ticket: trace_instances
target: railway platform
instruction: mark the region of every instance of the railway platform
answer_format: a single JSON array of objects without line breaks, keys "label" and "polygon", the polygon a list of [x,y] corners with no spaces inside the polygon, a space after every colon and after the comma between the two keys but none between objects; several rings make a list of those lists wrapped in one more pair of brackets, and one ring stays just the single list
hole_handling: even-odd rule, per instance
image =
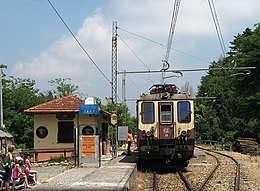
[{"label": "railway platform", "polygon": [[86,190],[97,191],[107,190],[105,191],[112,190],[129,190],[129,183],[134,172],[136,168],[136,162],[138,161],[137,156],[137,152],[132,152],[131,156],[122,155],[122,152],[119,152],[117,157],[111,160],[111,156],[109,155],[102,157],[102,163],[101,167],[97,168],[82,167],[70,169],[58,174],[51,178],[43,182],[42,184],[34,186],[31,190],[46,190],[44,191],[53,190]]}]

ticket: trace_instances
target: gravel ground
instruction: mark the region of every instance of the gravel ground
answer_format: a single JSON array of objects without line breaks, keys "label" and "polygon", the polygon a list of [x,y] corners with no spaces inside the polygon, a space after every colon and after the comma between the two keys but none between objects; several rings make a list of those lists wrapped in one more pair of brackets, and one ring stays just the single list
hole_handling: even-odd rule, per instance
[{"label": "gravel ground", "polygon": [[223,151],[222,152],[235,158],[239,162],[240,166],[240,173],[241,171],[240,180],[240,190],[247,191],[245,190],[258,191],[260,190],[260,156],[253,156],[239,153],[235,152]]},{"label": "gravel ground", "polygon": [[[240,180],[240,190],[243,191],[251,190],[252,191],[260,191],[260,156],[252,156],[235,152],[229,151],[222,151],[222,152],[235,158],[240,164],[240,173],[241,171]],[[199,186],[204,181],[206,176],[212,169],[212,167],[216,165],[215,159],[206,155],[206,160],[200,160],[200,161],[195,158],[191,160],[187,169],[186,176],[188,176],[188,180],[190,181],[191,185],[195,185],[199,183]],[[234,172],[234,166],[231,162],[227,162],[227,163],[224,167],[224,169],[220,169],[218,176],[213,178],[219,179],[219,182],[213,181],[213,186],[204,190],[219,190],[221,187],[221,190],[232,190],[228,185],[224,185],[229,182],[232,183],[233,181],[228,178],[228,173]],[[146,190],[144,191],[152,190],[152,177],[151,173],[145,173],[140,171],[136,173],[138,177],[135,182],[135,186],[133,190]],[[160,182],[164,185],[160,190],[186,190],[175,177],[176,181],[173,181],[175,174],[169,174],[169,179],[166,175]],[[221,180],[226,179],[227,181]]]}]

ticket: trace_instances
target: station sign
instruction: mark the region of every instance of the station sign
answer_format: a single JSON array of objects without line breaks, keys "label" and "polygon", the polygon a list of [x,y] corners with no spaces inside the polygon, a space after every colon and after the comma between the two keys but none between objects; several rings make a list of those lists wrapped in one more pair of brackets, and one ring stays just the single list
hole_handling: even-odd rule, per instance
[{"label": "station sign", "polygon": [[98,115],[99,113],[99,109],[98,104],[81,104],[79,110],[79,114],[87,114]]},{"label": "station sign", "polygon": [[100,163],[99,146],[99,136],[92,136],[84,135],[80,135],[79,140],[79,162],[80,164],[84,164],[91,167],[100,167]]},{"label": "station sign", "polygon": [[118,118],[117,114],[113,113],[111,116],[111,123],[112,125],[116,125],[118,120]]},{"label": "station sign", "polygon": [[118,126],[118,140],[121,141],[126,141],[126,139],[128,132],[128,126]]}]

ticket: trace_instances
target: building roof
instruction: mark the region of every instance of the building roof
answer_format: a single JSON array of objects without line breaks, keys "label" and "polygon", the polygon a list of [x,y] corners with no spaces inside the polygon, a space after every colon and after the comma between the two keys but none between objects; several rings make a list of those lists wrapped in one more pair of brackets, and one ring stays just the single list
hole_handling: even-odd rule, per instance
[{"label": "building roof", "polygon": [[[81,104],[84,104],[84,100],[81,99],[75,96],[68,96],[61,98],[50,101],[39,105],[34,106],[25,110],[24,112],[29,113],[75,113],[79,112],[79,108]],[[99,110],[105,114],[110,115],[112,115],[108,112],[103,110]]]},{"label": "building roof", "polygon": [[61,98],[50,101],[39,105],[34,106],[25,110],[26,113],[49,113],[66,112],[75,112],[75,113],[79,111],[79,108],[80,104],[84,104],[84,100],[81,99],[75,96],[68,96]]}]

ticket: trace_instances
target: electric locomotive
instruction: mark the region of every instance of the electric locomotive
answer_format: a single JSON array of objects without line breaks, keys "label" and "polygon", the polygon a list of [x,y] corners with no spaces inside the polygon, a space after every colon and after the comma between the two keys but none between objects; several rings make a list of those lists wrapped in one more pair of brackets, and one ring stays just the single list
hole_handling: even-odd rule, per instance
[{"label": "electric locomotive", "polygon": [[177,86],[173,84],[155,84],[150,89],[150,94],[143,94],[137,101],[137,137],[139,156],[139,162],[143,165],[148,165],[153,168],[172,168],[187,167],[189,159],[193,157],[195,132],[194,121],[194,102],[190,95],[178,92]]}]

